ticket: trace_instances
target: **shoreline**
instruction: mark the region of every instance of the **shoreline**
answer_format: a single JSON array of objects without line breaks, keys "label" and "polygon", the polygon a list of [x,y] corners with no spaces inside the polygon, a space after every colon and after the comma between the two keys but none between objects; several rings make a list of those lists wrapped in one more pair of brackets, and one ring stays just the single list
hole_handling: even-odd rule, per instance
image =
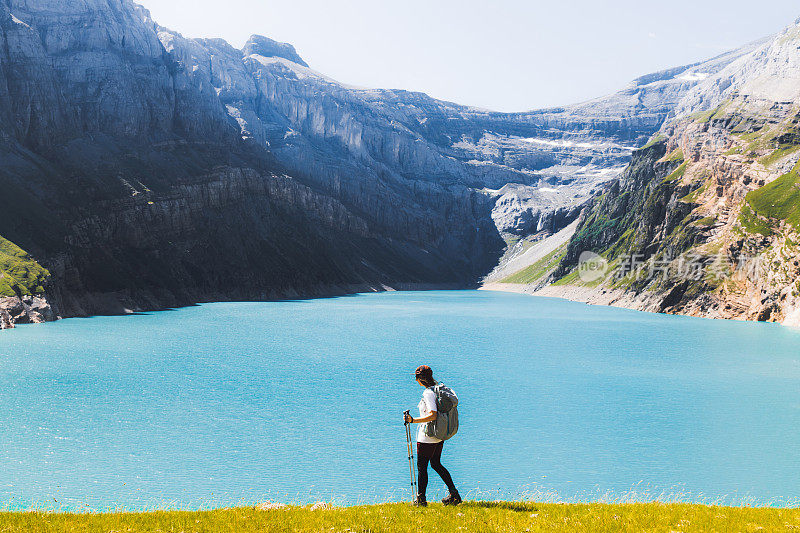
[{"label": "shoreline", "polygon": [[570,285],[557,286],[549,285],[538,288],[533,285],[492,282],[483,284],[478,290],[524,294],[540,297],[560,299],[590,305],[612,307],[659,314],[667,314],[654,309],[652,304],[645,298],[635,296],[620,290],[610,289],[602,289],[599,293],[596,289]]},{"label": "shoreline", "polygon": [[[0,331],[22,325],[42,324],[72,318],[90,318],[104,316],[124,316],[185,308],[203,304],[233,302],[279,302],[333,298],[372,293],[409,291],[414,292],[472,290],[521,294],[545,298],[552,298],[601,307],[612,307],[648,313],[720,320],[729,320],[741,322],[757,322],[739,317],[727,317],[685,313],[670,313],[659,310],[655,302],[645,296],[635,295],[616,289],[597,289],[571,285],[556,286],[550,285],[542,287],[533,285],[493,282],[486,282],[482,284],[469,285],[454,283],[431,284],[427,283],[397,283],[390,285],[361,284],[330,286],[299,292],[293,290],[256,297],[245,297],[216,295],[174,305],[146,306],[134,306],[126,307],[123,303],[125,296],[117,294],[90,294],[83,297],[106,308],[93,313],[61,315],[57,313],[57,308],[45,294],[31,297],[0,297]],[[776,324],[791,327],[800,327],[800,323],[786,322],[776,322]],[[15,308],[16,314],[8,313]]]},{"label": "shoreline", "polygon": [[800,317],[792,316],[781,322],[752,320],[741,316],[722,316],[715,314],[705,314],[697,312],[668,312],[660,310],[657,299],[641,295],[632,294],[616,289],[598,289],[571,285],[563,285],[559,286],[549,285],[540,288],[530,285],[492,282],[482,284],[477,290],[513,293],[548,298],[554,298],[601,307],[611,307],[655,314],[738,322],[761,323],[770,323],[794,329],[800,328]]},{"label": "shoreline", "polygon": [[215,295],[207,297],[202,297],[186,302],[175,302],[176,305],[146,306],[126,305],[126,296],[119,294],[88,294],[81,297],[85,301],[98,308],[95,312],[70,314],[61,314],[57,312],[58,306],[51,303],[53,299],[46,295],[23,298],[15,297],[0,297],[0,330],[13,329],[18,325],[26,325],[39,324],[73,318],[89,318],[103,316],[124,316],[185,308],[203,304],[231,302],[276,302],[333,298],[361,294],[406,291],[467,290],[477,290],[480,286],[457,283],[394,283],[390,285],[384,284],[367,284],[335,285],[309,289],[301,292],[290,290],[268,294],[264,293],[258,297],[247,297]]},{"label": "shoreline", "polygon": [[[545,298],[552,298],[601,307],[611,307],[649,313],[716,320],[728,320],[740,322],[760,322],[738,316],[720,316],[695,312],[667,312],[659,309],[657,298],[650,296],[633,294],[622,290],[603,288],[599,289],[573,285],[539,285],[493,282],[485,282],[481,284],[444,283],[395,283],[391,285],[361,284],[325,286],[300,292],[290,290],[253,297],[239,296],[210,295],[192,301],[152,306],[124,306],[126,296],[119,294],[87,294],[81,298],[105,308],[92,313],[59,314],[57,305],[46,295],[23,297],[0,297],[0,331],[22,325],[41,324],[71,318],[88,318],[104,316],[123,316],[185,308],[203,304],[233,302],[277,302],[333,298],[372,293],[407,291],[411,292],[472,290],[521,294]],[[773,323],[792,328],[800,328],[800,316]]]}]

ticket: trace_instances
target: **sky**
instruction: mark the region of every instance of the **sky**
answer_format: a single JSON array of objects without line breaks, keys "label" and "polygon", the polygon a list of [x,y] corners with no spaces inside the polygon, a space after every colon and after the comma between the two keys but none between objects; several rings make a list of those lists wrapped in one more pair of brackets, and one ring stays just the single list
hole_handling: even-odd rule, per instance
[{"label": "sky", "polygon": [[780,30],[800,17],[800,1],[787,0],[672,0],[663,3],[638,0],[403,0],[398,2],[383,0],[134,0],[150,9],[155,21],[188,37],[221,37],[240,48],[253,33],[293,44],[312,69],[349,85],[421,91],[439,99],[501,111],[518,111],[575,103],[617,91],[637,76],[709,58]]}]

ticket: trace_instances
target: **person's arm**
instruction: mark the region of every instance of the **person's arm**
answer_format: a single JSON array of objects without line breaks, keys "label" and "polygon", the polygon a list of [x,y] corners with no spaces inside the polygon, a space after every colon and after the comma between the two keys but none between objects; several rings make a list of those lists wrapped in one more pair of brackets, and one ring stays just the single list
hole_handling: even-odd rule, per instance
[{"label": "person's arm", "polygon": [[433,411],[428,415],[424,417],[416,418],[412,417],[409,413],[405,420],[407,423],[425,423],[436,420],[438,417],[438,411]]}]

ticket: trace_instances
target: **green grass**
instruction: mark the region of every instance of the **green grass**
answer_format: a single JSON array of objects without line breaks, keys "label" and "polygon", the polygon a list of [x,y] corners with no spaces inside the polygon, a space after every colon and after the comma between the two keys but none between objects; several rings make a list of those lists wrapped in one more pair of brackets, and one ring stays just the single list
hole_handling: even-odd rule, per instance
[{"label": "green grass", "polygon": [[646,149],[656,144],[665,140],[666,138],[662,133],[658,133],[652,137],[647,144],[646,144],[640,149]]},{"label": "green grass", "polygon": [[665,161],[676,162],[682,162],[685,160],[683,151],[679,147],[672,152],[672,153],[665,157]]},{"label": "green grass", "polygon": [[710,118],[710,120],[720,120],[724,118],[728,115],[728,108],[731,103],[731,100],[727,100],[722,103],[718,107]]},{"label": "green grass", "polygon": [[699,226],[708,227],[713,225],[717,222],[717,218],[714,216],[709,216],[702,218],[694,222],[694,224]]},{"label": "green grass", "polygon": [[706,123],[710,121],[712,117],[716,114],[717,110],[716,108],[711,110],[696,113],[692,115],[691,114],[691,118],[700,123]]},{"label": "green grass", "polygon": [[685,173],[688,166],[688,162],[684,162],[665,178],[664,179],[665,182],[678,180],[682,178]]},{"label": "green grass", "polygon": [[561,278],[552,283],[556,286],[575,285],[579,285],[583,283],[580,279],[578,268],[575,268]]},{"label": "green grass", "polygon": [[0,513],[0,530],[7,532],[180,532],[189,533],[212,532],[327,532],[416,533],[420,531],[469,533],[474,532],[661,532],[680,531],[684,533],[714,531],[748,532],[765,531],[787,531],[800,528],[800,509],[736,507],[718,507],[698,505],[649,503],[629,504],[552,504],[501,502],[469,502],[457,507],[445,507],[438,503],[425,508],[415,508],[408,504],[388,504],[319,510],[297,507],[262,511],[251,508],[238,508],[204,511],[163,511],[144,513],[76,514],[24,513]]},{"label": "green grass", "polygon": [[739,146],[734,146],[734,147],[726,151],[723,155],[729,156],[734,155],[738,155],[742,153],[742,148]]},{"label": "green grass", "polygon": [[519,284],[528,284],[536,282],[557,266],[565,254],[566,248],[566,243],[531,265],[503,279],[500,283]]},{"label": "green grass", "polygon": [[752,142],[763,139],[770,130],[769,126],[765,125],[755,131],[749,132],[733,133],[741,139],[746,142]]},{"label": "green grass", "polygon": [[738,219],[739,224],[747,233],[754,234],[759,234],[765,236],[769,236],[773,234],[771,226],[759,217],[752,210],[749,205],[745,205],[742,210]]},{"label": "green grass", "polygon": [[579,286],[593,288],[598,286],[604,283],[618,266],[618,262],[616,259],[610,260],[608,251],[598,254],[608,262],[608,268],[604,276],[601,277],[592,281],[587,282],[581,279],[580,272],[578,267],[574,268],[561,278],[553,282],[553,285],[558,286]]},{"label": "green grass", "polygon": [[800,229],[800,163],[792,171],[780,177],[766,185],[746,195],[747,204],[752,208],[753,212],[766,218],[782,220]]},{"label": "green grass", "polygon": [[768,150],[771,143],[776,133],[770,126],[766,125],[756,131],[747,133],[733,133],[736,135],[743,141],[747,143],[744,147],[741,147],[739,153],[748,156],[753,156],[765,150]]},{"label": "green grass", "polygon": [[730,100],[726,100],[715,108],[710,110],[693,114],[691,118],[700,123],[706,123],[712,120],[718,120],[724,118],[727,114],[727,109],[731,102]]},{"label": "green grass", "polygon": [[40,294],[44,292],[44,286],[50,277],[50,273],[29,256],[29,254],[8,240],[0,236],[0,296],[10,296]]},{"label": "green grass", "polygon": [[702,186],[683,197],[680,201],[688,203],[695,203],[703,193],[707,190],[709,186],[709,182],[707,180]]},{"label": "green grass", "polygon": [[770,167],[778,161],[794,153],[798,150],[800,150],[800,145],[784,144],[770,154],[759,159],[759,161],[766,167]]}]

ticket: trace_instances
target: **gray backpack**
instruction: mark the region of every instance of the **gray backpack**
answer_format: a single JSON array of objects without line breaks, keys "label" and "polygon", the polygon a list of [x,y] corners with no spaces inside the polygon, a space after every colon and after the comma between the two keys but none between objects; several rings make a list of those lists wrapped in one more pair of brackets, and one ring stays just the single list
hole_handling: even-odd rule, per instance
[{"label": "gray backpack", "polygon": [[459,426],[457,404],[458,406],[458,398],[454,391],[440,382],[431,388],[435,394],[438,413],[437,419],[431,422],[425,423],[424,433],[428,436],[443,440],[447,440],[456,434]]}]

